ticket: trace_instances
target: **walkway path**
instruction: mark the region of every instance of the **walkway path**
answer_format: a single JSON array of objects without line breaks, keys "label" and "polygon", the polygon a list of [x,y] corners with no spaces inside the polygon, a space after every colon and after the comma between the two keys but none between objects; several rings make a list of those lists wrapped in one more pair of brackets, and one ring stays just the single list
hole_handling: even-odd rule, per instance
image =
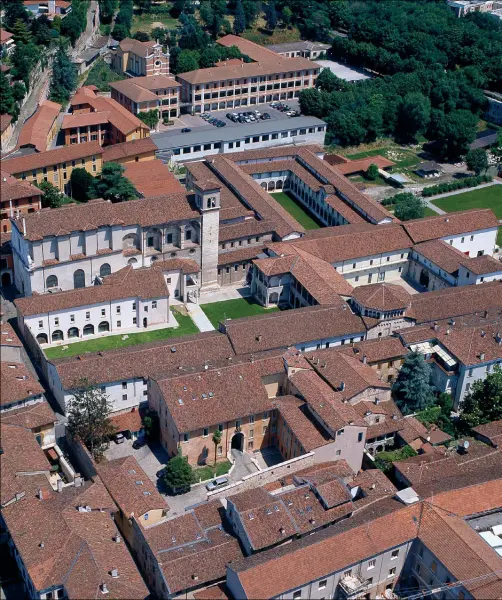
[{"label": "walkway path", "polygon": [[188,303],[186,307],[190,316],[200,331],[202,332],[215,330],[215,328],[210,321],[199,305]]},{"label": "walkway path", "polygon": [[427,198],[423,198],[424,203],[432,210],[433,210],[439,214],[446,214],[446,212],[433,204],[433,201],[436,200],[473,191],[474,191],[495,185],[502,185],[502,181],[497,178],[495,178],[493,182],[488,183],[477,186],[454,191],[442,194],[435,195]]}]

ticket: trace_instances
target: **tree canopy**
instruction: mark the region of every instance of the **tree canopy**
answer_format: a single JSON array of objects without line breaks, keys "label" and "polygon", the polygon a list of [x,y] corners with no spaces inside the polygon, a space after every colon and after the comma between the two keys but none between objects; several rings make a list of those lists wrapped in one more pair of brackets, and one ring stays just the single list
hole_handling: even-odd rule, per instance
[{"label": "tree canopy", "polygon": [[502,369],[497,365],[492,373],[488,374],[484,380],[478,380],[473,383],[469,393],[465,398],[461,406],[460,415],[460,426],[467,430],[478,425],[502,419]]},{"label": "tree canopy", "polygon": [[123,174],[125,169],[121,164],[109,162],[103,165],[102,171],[100,177],[94,178],[93,185],[91,191],[94,198],[102,198],[116,202],[130,200],[139,197],[133,185]]},{"label": "tree canopy", "polygon": [[192,468],[185,457],[183,457],[180,452],[179,454],[169,460],[164,470],[163,479],[169,489],[173,491],[189,491],[193,480],[193,473]]},{"label": "tree canopy", "polygon": [[423,218],[425,215],[424,211],[425,206],[422,199],[408,192],[406,192],[397,194],[391,198],[395,205],[394,213],[396,217],[402,221],[407,221],[412,219]]},{"label": "tree canopy", "polygon": [[77,84],[77,75],[75,67],[69,58],[64,48],[60,46],[53,64],[53,71],[50,89],[50,99],[63,105],[68,102],[72,93],[75,89]]},{"label": "tree canopy", "polygon": [[476,148],[469,151],[466,156],[466,163],[469,169],[477,175],[479,175],[487,170],[489,165],[488,160],[488,155],[486,150],[482,148]]},{"label": "tree canopy", "polygon": [[405,414],[410,414],[415,412],[424,410],[434,404],[434,389],[430,382],[430,366],[425,360],[422,354],[415,352],[411,352],[406,357],[400,370],[397,378],[392,388],[392,394],[395,401],[400,410]]},{"label": "tree canopy", "polygon": [[73,168],[70,180],[72,193],[72,197],[79,202],[86,202],[93,197],[93,193],[94,177],[84,168]]}]

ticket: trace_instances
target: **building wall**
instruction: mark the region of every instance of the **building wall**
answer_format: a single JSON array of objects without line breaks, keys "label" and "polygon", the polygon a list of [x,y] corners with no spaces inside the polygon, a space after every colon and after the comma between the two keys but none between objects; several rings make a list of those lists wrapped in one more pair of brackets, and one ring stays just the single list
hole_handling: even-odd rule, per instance
[{"label": "building wall", "polygon": [[0,145],[4,148],[6,147],[12,135],[14,127],[14,124],[11,122],[1,133],[0,141]]},{"label": "building wall", "polygon": [[350,260],[332,263],[332,265],[353,287],[385,281],[394,281],[400,279],[406,275],[408,270],[408,264],[409,248],[403,248],[403,249],[391,252],[387,252],[381,254],[355,258]]},{"label": "building wall", "polygon": [[459,269],[458,280],[458,285],[462,286],[467,285],[476,285],[487,282],[498,280],[502,280],[502,261],[501,264],[501,270],[498,272],[492,273],[485,275],[478,275],[468,270],[465,266],[461,265]]},{"label": "building wall", "polygon": [[157,90],[152,90],[154,94],[158,92],[158,100],[153,100],[142,102],[136,102],[124,94],[112,88],[110,97],[118,102],[132,113],[136,115],[142,112],[146,112],[155,109],[159,110],[161,118],[166,117],[173,118],[179,116],[179,87],[165,88]]},{"label": "building wall", "polygon": [[454,401],[454,409],[457,409],[463,402],[466,396],[471,390],[472,385],[475,381],[486,379],[487,374],[493,372],[496,365],[502,366],[502,360],[491,361],[475,365],[465,365],[459,362],[458,381],[455,392]]},{"label": "building wall", "polygon": [[7,232],[11,231],[11,226],[10,217],[15,216],[18,211],[23,214],[31,213],[41,209],[41,193],[37,194],[35,189],[33,195],[9,201],[2,201],[0,207],[0,215],[2,228],[2,232]]},{"label": "building wall", "polygon": [[481,254],[493,255],[496,243],[498,228],[493,228],[474,232],[468,232],[453,236],[443,237],[442,240],[463,252],[466,256],[475,257]]}]

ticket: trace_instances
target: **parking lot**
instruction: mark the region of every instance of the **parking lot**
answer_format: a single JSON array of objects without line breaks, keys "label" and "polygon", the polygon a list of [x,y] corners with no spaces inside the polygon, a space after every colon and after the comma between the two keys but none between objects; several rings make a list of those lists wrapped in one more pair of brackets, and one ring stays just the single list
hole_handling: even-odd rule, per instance
[{"label": "parking lot", "polygon": [[105,459],[112,460],[129,456],[133,456],[137,460],[141,467],[152,481],[156,483],[157,481],[156,473],[167,464],[168,458],[167,453],[159,443],[146,445],[136,450],[132,448],[133,441],[126,439],[123,443],[117,444],[112,441],[109,447],[105,452]]},{"label": "parking lot", "polygon": [[[272,108],[267,104],[259,104],[261,105],[243,106],[232,109],[226,109],[215,111],[210,111],[211,116],[224,122],[226,127],[249,126],[251,132],[253,123],[235,123],[226,117],[226,113],[250,112],[256,110],[262,113],[268,113],[270,116],[270,121],[277,121],[291,118],[284,113]],[[169,127],[168,130],[171,133],[179,133],[181,129],[187,127],[193,130],[196,129],[199,131],[218,129],[216,127],[206,122],[200,115],[182,114],[178,120],[181,126],[177,127]],[[294,110],[299,111],[299,100],[289,100],[284,102]]]}]

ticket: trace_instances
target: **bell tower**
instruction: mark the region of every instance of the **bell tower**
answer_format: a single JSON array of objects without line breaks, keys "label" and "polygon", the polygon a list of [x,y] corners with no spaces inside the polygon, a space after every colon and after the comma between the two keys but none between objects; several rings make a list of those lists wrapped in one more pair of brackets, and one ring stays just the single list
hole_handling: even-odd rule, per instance
[{"label": "bell tower", "polygon": [[215,180],[208,180],[204,181],[197,181],[194,185],[194,190],[197,206],[201,213],[201,293],[218,287],[217,273],[218,257],[219,223],[220,199],[220,186]]}]

